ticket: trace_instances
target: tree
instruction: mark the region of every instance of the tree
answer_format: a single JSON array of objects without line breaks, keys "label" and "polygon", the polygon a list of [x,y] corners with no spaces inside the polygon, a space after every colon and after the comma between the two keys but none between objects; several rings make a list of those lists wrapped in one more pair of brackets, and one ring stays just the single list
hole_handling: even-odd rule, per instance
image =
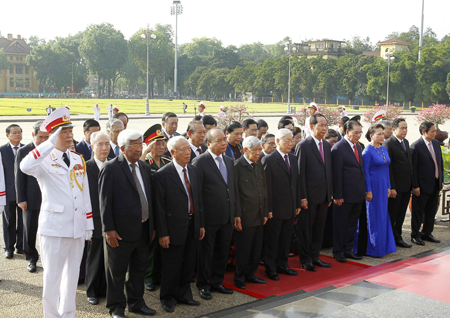
[{"label": "tree", "polygon": [[208,66],[212,68],[224,68],[233,69],[237,66],[241,64],[241,60],[237,52],[237,48],[230,46],[226,48],[221,48],[215,49],[210,57],[206,59]]},{"label": "tree", "polygon": [[192,42],[188,43],[181,48],[182,54],[186,54],[189,57],[199,56],[203,57],[207,57],[212,56],[214,51],[218,49],[222,49],[222,42],[215,38],[211,38],[204,37],[200,38],[193,38]]},{"label": "tree", "polygon": [[360,36],[354,36],[351,40],[347,40],[345,46],[346,44],[346,52],[349,53],[357,54],[361,54],[365,51],[371,51],[375,50],[376,46],[373,45],[369,37],[367,37],[363,39],[362,40]]},{"label": "tree", "polygon": [[238,53],[242,60],[247,61],[252,61],[258,63],[260,63],[269,58],[270,58],[270,55],[266,47],[260,42],[254,42],[256,43],[249,44],[245,44],[240,46],[237,53]]},{"label": "tree", "polygon": [[9,68],[11,64],[7,59],[6,55],[3,48],[1,48],[0,51],[0,71],[4,69],[5,69]]},{"label": "tree", "polygon": [[197,92],[196,90],[197,95],[204,95],[208,97],[222,98],[233,91],[233,87],[225,80],[230,72],[230,70],[226,68],[222,68],[214,69],[209,68],[202,73],[198,81]]},{"label": "tree", "polygon": [[33,48],[39,45],[42,45],[46,43],[46,40],[37,36],[30,36],[28,40],[25,39],[25,40],[30,47]]},{"label": "tree", "polygon": [[253,91],[253,88],[256,77],[256,73],[257,67],[256,63],[252,61],[245,61],[243,66],[238,66],[232,70],[231,70],[226,79],[228,83],[234,87],[235,93],[244,93]]}]

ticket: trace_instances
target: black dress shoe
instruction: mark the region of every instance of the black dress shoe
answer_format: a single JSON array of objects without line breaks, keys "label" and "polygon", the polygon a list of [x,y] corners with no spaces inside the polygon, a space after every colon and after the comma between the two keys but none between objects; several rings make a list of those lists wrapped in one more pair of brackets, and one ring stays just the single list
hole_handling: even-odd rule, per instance
[{"label": "black dress shoe", "polygon": [[267,277],[272,280],[277,281],[281,280],[280,279],[277,273],[275,272],[266,272]]},{"label": "black dress shoe", "polygon": [[201,303],[199,301],[193,300],[189,300],[185,301],[181,301],[181,303],[189,306],[200,306]]},{"label": "black dress shoe", "polygon": [[338,262],[345,263],[346,261],[346,257],[342,255],[335,255],[334,257]]},{"label": "black dress shoe", "polygon": [[313,265],[314,265],[321,267],[331,267],[332,265],[328,263],[323,262],[322,260],[318,259],[319,260],[313,261]]},{"label": "black dress shoe", "polygon": [[440,243],[441,241],[442,240],[437,239],[431,234],[427,235],[422,235],[422,240],[431,242],[436,243]]},{"label": "black dress shoe", "polygon": [[240,281],[235,281],[235,285],[236,287],[241,289],[245,289],[246,287],[245,283]]},{"label": "black dress shoe", "polygon": [[290,276],[297,276],[298,274],[297,272],[293,270],[288,267],[284,268],[279,268],[278,267],[277,272],[280,273]]},{"label": "black dress shoe", "polygon": [[143,307],[135,310],[131,310],[131,312],[136,313],[142,315],[150,316],[151,315],[155,315],[156,313],[156,311],[152,309],[147,306],[145,306]]},{"label": "black dress shoe", "polygon": [[316,268],[310,263],[304,263],[306,264],[302,264],[302,268],[308,271],[316,272]]},{"label": "black dress shoe", "polygon": [[254,276],[250,278],[247,278],[246,281],[247,282],[259,284],[266,284],[266,280],[259,278],[255,276]]},{"label": "black dress shoe", "polygon": [[27,270],[31,273],[37,272],[36,271],[36,264],[32,262],[30,262],[27,267]]},{"label": "black dress shoe", "polygon": [[112,318],[125,318],[127,317],[123,314],[114,314],[113,313]]},{"label": "black dress shoe", "polygon": [[87,299],[88,303],[90,303],[92,305],[96,305],[100,302],[99,301],[97,297],[88,297]]},{"label": "black dress shoe", "polygon": [[163,309],[167,312],[171,313],[174,312],[175,306],[175,304],[162,304]]},{"label": "black dress shoe", "polygon": [[201,289],[200,288],[199,293],[202,299],[209,300],[213,297],[212,296],[209,290],[205,289]]},{"label": "black dress shoe", "polygon": [[396,246],[404,248],[411,248],[412,246],[412,245],[407,243],[402,240],[398,240],[397,242],[396,240]]},{"label": "black dress shoe", "polygon": [[211,286],[211,291],[220,292],[218,293],[225,294],[233,294],[234,291],[231,289],[224,287],[221,283],[219,286],[215,287]]},{"label": "black dress shoe", "polygon": [[5,257],[8,259],[12,259],[14,256],[13,252],[5,251]]},{"label": "black dress shoe", "polygon": [[24,254],[24,251],[19,249],[16,249],[16,254]]},{"label": "black dress shoe", "polygon": [[417,245],[419,245],[424,246],[425,244],[425,242],[419,237],[412,237],[411,240],[411,242]]},{"label": "black dress shoe", "polygon": [[356,254],[352,252],[344,255],[346,256],[344,257],[356,260],[362,260],[363,258],[363,257]]},{"label": "black dress shoe", "polygon": [[145,285],[145,289],[149,291],[155,291],[156,289],[156,288],[155,284],[151,283],[146,283]]}]

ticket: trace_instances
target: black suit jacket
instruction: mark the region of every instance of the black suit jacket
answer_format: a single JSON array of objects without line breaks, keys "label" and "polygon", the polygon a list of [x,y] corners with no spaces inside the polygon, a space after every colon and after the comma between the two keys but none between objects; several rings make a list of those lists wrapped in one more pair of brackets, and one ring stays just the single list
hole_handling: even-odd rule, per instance
[{"label": "black suit jacket", "polygon": [[[189,198],[182,182],[173,162],[171,162],[158,170],[155,176],[156,194],[156,209],[155,213],[156,221],[156,229],[158,237],[170,236],[170,244],[179,245],[184,245],[187,239],[189,224],[189,205],[188,207]],[[194,223],[194,238],[200,239],[200,228],[204,226],[202,197],[200,173],[197,167],[189,164],[186,166],[188,173],[189,181],[193,197]]]},{"label": "black suit jacket", "polygon": [[93,238],[99,239],[102,238],[102,225],[100,212],[99,189],[99,177],[100,171],[93,157],[92,159],[86,161],[86,171],[88,176],[89,186],[89,190],[91,202],[93,218],[94,225]]},{"label": "black suit jacket", "polygon": [[15,164],[14,168],[15,172],[15,179],[16,199],[16,203],[27,202],[27,209],[34,210],[39,210],[42,202],[42,198],[40,188],[36,178],[30,175],[23,173],[20,168],[20,163],[25,156],[36,147],[32,141],[18,150],[15,160]]},{"label": "black suit jacket", "polygon": [[288,155],[290,166],[290,172],[283,158],[276,149],[274,152],[264,157],[262,161],[265,170],[268,198],[268,203],[269,213],[272,212],[274,219],[288,219],[294,217],[296,208],[301,208],[299,178],[297,159],[295,155],[289,153]]},{"label": "black suit jacket", "polygon": [[[14,154],[9,142],[7,144],[0,146],[0,151],[2,159],[4,172],[5,181],[6,197],[6,201],[16,201],[15,180],[14,169],[15,163],[15,159]],[[20,143],[19,148],[25,146]]]},{"label": "black suit jacket", "polygon": [[[100,212],[102,221],[103,232],[115,230],[124,241],[135,241],[139,239],[141,235],[142,223],[142,210],[139,195],[129,167],[128,163],[123,154],[107,162],[100,172],[99,183]],[[154,218],[152,206],[151,185],[151,169],[149,165],[144,162],[139,160],[139,167],[144,183],[149,212],[149,232],[151,236],[154,229]]]},{"label": "black suit jacket", "polygon": [[322,144],[325,160],[325,164],[322,158],[315,142],[312,136],[309,136],[296,145],[295,153],[298,159],[298,163],[300,176],[300,189],[301,199],[307,199],[310,204],[320,204],[326,201],[331,202],[333,193],[332,180],[331,151],[331,146],[327,141],[322,140],[323,144]]},{"label": "black suit jacket", "polygon": [[364,201],[366,193],[365,190],[364,166],[361,148],[359,144],[357,145],[357,149],[360,161],[358,164],[354,151],[346,139],[344,138],[335,144],[331,150],[332,169],[333,181],[333,195],[334,199],[344,199],[344,202],[349,203],[360,203]]},{"label": "black suit jacket", "polygon": [[241,222],[243,227],[249,227],[260,226],[264,224],[264,217],[268,217],[268,205],[266,179],[264,169],[262,163],[259,161],[255,163],[256,167],[255,170],[247,161],[244,156],[242,156],[234,162],[234,171],[238,186],[240,208],[241,212]]},{"label": "black suit jacket", "polygon": [[228,183],[225,182],[214,160],[209,151],[207,151],[194,159],[192,164],[198,168],[202,179],[202,190],[203,206],[205,225],[223,225],[229,223],[234,224],[234,217],[241,217],[241,213],[238,202],[239,198],[237,190],[237,181],[234,176],[234,169],[233,160],[223,154],[222,157],[227,170]]},{"label": "black suit jacket", "polygon": [[[421,192],[428,193],[432,193],[434,189],[436,180],[435,175],[435,166],[434,161],[428,147],[421,136],[418,140],[411,144],[411,148],[413,171],[413,188],[420,187]],[[432,140],[432,144],[434,149],[439,172],[439,190],[441,190],[443,181],[443,162],[441,149],[438,140]]]},{"label": "black suit jacket", "polygon": [[404,139],[403,140],[406,148],[406,152],[398,139],[394,136],[392,136],[386,140],[383,145],[388,149],[389,156],[391,160],[389,168],[391,189],[395,190],[398,192],[403,193],[410,192],[412,188],[413,169],[412,168],[412,158],[408,140]]},{"label": "black suit jacket", "polygon": [[91,159],[91,153],[90,148],[84,139],[78,143],[76,147],[76,151],[80,154],[83,155],[85,161],[87,161]]},{"label": "black suit jacket", "polygon": [[[191,163],[196,156],[197,158],[196,152],[192,151],[192,150],[191,148],[191,154],[190,161]],[[201,145],[200,147],[202,151],[202,154],[206,152],[204,151],[207,151],[208,147],[207,149],[206,145]]]}]

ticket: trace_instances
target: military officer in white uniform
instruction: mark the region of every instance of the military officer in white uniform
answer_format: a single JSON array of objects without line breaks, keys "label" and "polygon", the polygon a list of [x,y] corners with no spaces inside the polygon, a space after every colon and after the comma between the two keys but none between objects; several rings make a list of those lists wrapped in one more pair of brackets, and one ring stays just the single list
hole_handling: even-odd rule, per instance
[{"label": "military officer in white uniform", "polygon": [[[4,172],[2,162],[1,153],[0,155],[0,214],[4,212],[4,208],[6,204],[6,192],[5,187]],[[2,280],[0,276],[0,281]]]},{"label": "military officer in white uniform", "polygon": [[41,250],[41,259],[43,267],[43,299],[44,317],[57,317],[70,318],[75,317],[76,304],[75,299],[80,265],[86,240],[90,240],[94,229],[87,174],[83,158],[76,153],[68,150],[73,141],[72,124],[69,119],[70,113],[67,108],[60,108],[53,112],[41,125],[41,129],[51,133],[48,141],[42,143],[29,153],[20,163],[20,167],[23,172],[36,178],[42,191],[42,202],[40,214],[38,231]]}]

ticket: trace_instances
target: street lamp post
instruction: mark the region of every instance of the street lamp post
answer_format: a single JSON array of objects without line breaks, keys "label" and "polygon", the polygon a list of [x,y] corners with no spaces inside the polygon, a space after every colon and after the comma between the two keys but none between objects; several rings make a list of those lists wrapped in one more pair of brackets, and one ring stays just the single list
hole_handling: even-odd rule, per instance
[{"label": "street lamp post", "polygon": [[420,32],[419,45],[418,60],[420,63],[421,57],[422,48],[423,42],[423,35],[424,17],[424,0],[422,0],[422,7],[421,24],[421,28]]},{"label": "street lamp post", "polygon": [[386,105],[389,106],[389,92],[390,74],[390,62],[391,58],[393,60],[396,58],[393,56],[393,52],[390,50],[387,52],[386,53],[384,59],[388,61],[388,66],[387,83],[387,90]]},{"label": "street lamp post", "polygon": [[291,72],[291,59],[292,53],[294,53],[296,52],[296,48],[292,43],[290,40],[288,43],[287,41],[285,48],[284,47],[285,52],[289,54],[289,58],[288,85],[288,95],[287,112],[288,114],[291,113],[290,102],[290,90]]},{"label": "street lamp post", "polygon": [[177,27],[178,15],[181,15],[183,11],[183,6],[181,5],[181,1],[177,0],[174,0],[172,5],[171,8],[171,15],[175,15],[176,19],[175,30],[175,51],[174,72],[174,89],[173,96],[176,97],[178,96],[177,87]]},{"label": "street lamp post", "polygon": [[141,34],[141,38],[144,39],[146,39],[147,43],[147,63],[146,82],[146,110],[145,115],[148,116],[150,115],[149,108],[149,38],[155,39],[157,37],[152,33],[149,37],[149,26],[147,25],[146,33],[145,34]]}]

